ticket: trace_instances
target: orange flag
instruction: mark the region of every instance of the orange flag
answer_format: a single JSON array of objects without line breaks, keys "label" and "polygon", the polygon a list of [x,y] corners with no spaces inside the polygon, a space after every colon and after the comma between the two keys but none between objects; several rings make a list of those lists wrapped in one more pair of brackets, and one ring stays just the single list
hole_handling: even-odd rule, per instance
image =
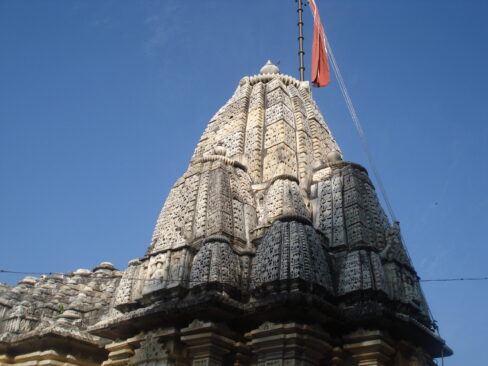
[{"label": "orange flag", "polygon": [[321,23],[320,17],[315,0],[309,0],[309,4],[314,18],[314,26],[312,50],[312,71],[311,80],[313,85],[317,87],[322,87],[328,85],[330,81],[330,76],[327,53],[325,41],[325,36],[324,29]]}]

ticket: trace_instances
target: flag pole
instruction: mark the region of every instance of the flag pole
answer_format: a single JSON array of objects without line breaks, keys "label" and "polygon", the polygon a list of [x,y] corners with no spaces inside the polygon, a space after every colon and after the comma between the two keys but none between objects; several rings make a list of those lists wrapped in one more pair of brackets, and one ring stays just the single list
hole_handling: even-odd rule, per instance
[{"label": "flag pole", "polygon": [[300,81],[304,81],[304,73],[305,69],[304,64],[304,53],[303,42],[304,38],[303,33],[303,6],[302,1],[304,0],[296,0],[298,5],[298,33],[299,49],[298,53],[299,57],[299,67]]}]

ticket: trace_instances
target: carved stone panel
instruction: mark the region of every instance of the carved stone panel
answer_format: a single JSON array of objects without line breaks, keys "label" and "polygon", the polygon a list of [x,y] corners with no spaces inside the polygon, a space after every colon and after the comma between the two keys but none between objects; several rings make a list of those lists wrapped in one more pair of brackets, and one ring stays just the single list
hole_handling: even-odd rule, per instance
[{"label": "carved stone panel", "polygon": [[140,344],[140,348],[136,349],[134,354],[127,364],[130,366],[172,366],[174,363],[170,361],[168,354],[164,347],[154,336],[154,332],[148,332],[143,339]]},{"label": "carved stone panel", "polygon": [[293,112],[284,104],[280,103],[281,104],[276,104],[266,109],[265,115],[266,123],[266,127],[278,121],[282,120],[289,124],[293,128],[295,128],[295,124]]},{"label": "carved stone panel", "polygon": [[340,264],[339,289],[338,295],[344,295],[355,291],[366,290],[377,290],[386,291],[385,277],[383,268],[380,261],[377,253],[363,250],[353,250],[347,254]]},{"label": "carved stone panel", "polygon": [[275,221],[266,234],[257,250],[253,263],[252,276],[252,287],[257,288],[264,284],[279,280],[295,280],[300,279],[321,285],[332,293],[332,286],[329,261],[325,252],[322,240],[313,227],[294,221],[287,222]]},{"label": "carved stone panel", "polygon": [[285,143],[291,150],[296,150],[296,136],[295,129],[288,124],[284,121],[279,121],[267,127],[265,137],[264,147],[267,149],[280,143]]},{"label": "carved stone panel", "polygon": [[191,287],[210,282],[219,282],[231,286],[238,287],[240,280],[240,262],[238,256],[233,252],[228,243],[213,241],[205,243],[196,255],[193,261],[190,276],[190,281]]},{"label": "carved stone panel", "polygon": [[297,159],[295,154],[293,150],[289,148],[285,143],[281,143],[268,149],[264,158],[263,167],[263,181],[267,181],[271,179],[276,176],[286,174],[291,175],[297,177]]}]

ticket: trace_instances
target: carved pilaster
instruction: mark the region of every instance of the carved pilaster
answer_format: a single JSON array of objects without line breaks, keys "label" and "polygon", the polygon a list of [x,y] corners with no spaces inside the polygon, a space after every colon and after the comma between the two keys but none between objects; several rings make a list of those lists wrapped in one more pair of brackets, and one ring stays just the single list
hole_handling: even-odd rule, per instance
[{"label": "carved pilaster", "polygon": [[158,364],[157,365],[177,366],[186,364],[185,355],[178,341],[179,332],[174,328],[166,328],[139,334],[122,342],[115,342],[105,346],[109,353],[109,359],[102,364],[102,366],[110,366],[135,365],[142,366]]},{"label": "carved pilaster", "polygon": [[280,323],[278,324],[267,322],[245,335],[249,340],[248,345],[252,348],[253,360],[258,366],[312,366],[319,365],[320,361],[330,352],[331,348],[328,342],[329,338],[328,334],[315,327],[307,325],[295,323]]},{"label": "carved pilaster", "polygon": [[181,341],[186,344],[192,362],[192,366],[221,366],[224,358],[227,354],[234,350],[235,342],[232,338],[231,334],[224,326],[210,322],[203,322],[196,319],[186,328],[181,329]]},{"label": "carved pilaster", "polygon": [[359,330],[344,337],[345,342],[344,349],[352,354],[353,358],[357,360],[359,366],[384,366],[387,361],[388,361],[395,351],[391,344],[391,342],[387,336],[382,332],[378,330],[373,330],[369,331],[363,330]]}]

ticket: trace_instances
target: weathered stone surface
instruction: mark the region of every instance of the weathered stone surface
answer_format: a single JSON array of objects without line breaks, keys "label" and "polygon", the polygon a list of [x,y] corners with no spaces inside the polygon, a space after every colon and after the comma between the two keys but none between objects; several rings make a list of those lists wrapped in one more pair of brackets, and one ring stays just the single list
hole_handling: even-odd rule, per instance
[{"label": "weathered stone surface", "polygon": [[291,281],[301,281],[321,286],[330,294],[334,293],[332,282],[330,260],[325,250],[326,245],[325,240],[311,225],[295,221],[275,221],[268,230],[257,250],[252,269],[252,287],[256,289],[268,284]]},{"label": "weathered stone surface", "polygon": [[230,287],[238,287],[240,283],[241,272],[239,256],[233,252],[229,244],[225,242],[209,241],[204,244],[195,257],[192,265],[190,277],[190,286],[193,287],[211,282],[221,283]]},{"label": "weathered stone surface", "polygon": [[27,277],[20,281],[16,287],[5,289],[0,295],[4,299],[0,303],[0,337],[5,341],[15,339],[16,335],[20,335],[44,330],[47,324],[63,323],[69,327],[74,325],[76,330],[85,330],[88,326],[93,324],[109,311],[112,295],[123,274],[114,267],[103,262],[99,267],[110,272],[104,273],[80,270],[70,274],[49,276],[38,278]]}]

